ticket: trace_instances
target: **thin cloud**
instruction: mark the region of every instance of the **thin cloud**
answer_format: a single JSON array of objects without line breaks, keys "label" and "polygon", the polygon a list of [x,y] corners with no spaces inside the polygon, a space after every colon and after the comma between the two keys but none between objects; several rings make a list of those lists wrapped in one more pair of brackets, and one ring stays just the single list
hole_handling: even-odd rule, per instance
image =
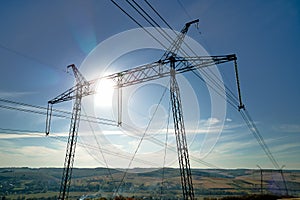
[{"label": "thin cloud", "polygon": [[25,138],[39,138],[43,136],[41,134],[33,133],[20,133],[22,134],[15,133],[9,134],[11,133],[0,133],[0,139],[10,139]]},{"label": "thin cloud", "polygon": [[13,98],[29,95],[36,93],[34,92],[19,92],[9,91],[11,92],[0,91],[0,98]]},{"label": "thin cloud", "polygon": [[281,124],[283,125],[275,126],[274,129],[281,132],[294,133],[300,133],[300,125],[296,124]]}]

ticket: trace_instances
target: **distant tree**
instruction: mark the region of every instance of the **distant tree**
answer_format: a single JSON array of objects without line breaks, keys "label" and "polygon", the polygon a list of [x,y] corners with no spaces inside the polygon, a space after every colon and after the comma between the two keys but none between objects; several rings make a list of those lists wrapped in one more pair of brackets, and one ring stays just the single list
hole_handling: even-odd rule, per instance
[{"label": "distant tree", "polygon": [[119,196],[117,196],[113,199],[116,200],[126,200],[126,198],[121,195]]},{"label": "distant tree", "polygon": [[267,195],[254,195],[238,196],[228,197],[224,197],[220,200],[276,200],[280,198],[279,196],[273,195],[269,195],[265,194]]}]

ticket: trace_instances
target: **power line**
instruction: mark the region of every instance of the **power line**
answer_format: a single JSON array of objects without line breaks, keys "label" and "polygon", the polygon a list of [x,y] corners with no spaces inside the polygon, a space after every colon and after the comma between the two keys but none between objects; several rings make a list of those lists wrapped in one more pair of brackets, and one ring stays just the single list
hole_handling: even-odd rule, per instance
[{"label": "power line", "polygon": [[173,30],[173,28],[169,25],[167,21],[165,20],[164,19],[159,13],[160,12],[157,12],[155,8],[146,0],[144,0],[147,4],[159,17],[169,28],[169,29]]},{"label": "power line", "polygon": [[116,193],[117,195],[120,188],[124,181],[129,169],[130,168],[133,161],[134,160],[137,153],[143,141],[146,134],[147,133],[152,121],[153,121],[155,114],[156,114],[159,107],[165,95],[168,88],[169,87],[165,87],[165,88],[161,97],[155,109],[153,114],[150,119],[144,132],[135,150],[131,160],[130,161],[127,168],[126,169],[124,173],[120,183],[116,190]]},{"label": "power line", "polygon": [[163,189],[165,176],[165,172],[166,158],[167,151],[168,141],[168,135],[169,129],[170,117],[171,107],[171,103],[169,100],[168,113],[167,129],[166,131],[165,142],[164,157],[163,162],[162,173],[161,188],[160,197],[162,198],[163,193]]},{"label": "power line", "polygon": [[150,35],[153,39],[159,43],[162,47],[167,48],[164,44],[160,41],[151,33],[136,20],[118,4],[113,0],[110,1],[115,5],[124,13],[133,21],[141,28]]},{"label": "power line", "polygon": [[[0,101],[3,102],[11,104],[21,105],[22,106],[34,108],[42,110],[45,110],[45,112],[48,108],[36,105],[29,104],[21,102],[19,102],[15,101],[2,98],[0,98]],[[88,117],[94,119],[101,120],[109,122],[117,122],[114,120],[103,118],[93,116],[89,116],[85,114],[80,115],[83,117]],[[52,111],[62,113],[71,115],[72,113],[68,111],[56,109],[53,108]]]},{"label": "power line", "polygon": [[[24,135],[33,136],[35,135],[40,136],[44,138],[48,138],[56,140],[63,142],[66,142],[65,136],[58,136],[55,134],[50,135],[46,137],[44,133],[44,131],[34,130],[18,129],[4,128],[0,127],[0,130],[3,130],[5,134],[11,134]],[[88,144],[88,145],[80,141],[78,141],[78,145],[83,147],[86,149],[99,150],[107,154],[121,158],[127,159],[129,160],[133,158],[130,156],[125,155],[118,152],[118,153],[104,149],[100,147],[96,147],[92,145]],[[144,160],[136,158],[135,161],[139,163],[146,164],[152,166],[156,166],[156,164],[149,161]]]},{"label": "power line", "polygon": [[[20,134],[24,133],[24,135],[33,135],[31,134],[25,134],[28,133],[43,133],[42,131],[34,130],[17,129],[4,128],[1,128],[0,126],[0,130],[5,131],[9,131],[4,133],[9,134],[16,134],[16,133]],[[43,136],[45,136],[44,133]]]},{"label": "power line", "polygon": [[180,0],[177,0],[178,3],[185,13],[190,19],[192,19],[191,15],[190,15]]},{"label": "power line", "polygon": [[[96,141],[97,145],[100,150],[101,155],[104,162],[107,170],[112,182],[114,183],[114,179],[112,175],[112,173],[108,165],[108,163],[105,157],[101,148],[100,149],[100,144],[96,136],[93,128],[90,121],[89,122],[89,118],[87,116],[88,124],[91,130],[95,141]],[[86,116],[86,113],[84,107],[82,107],[82,109]]]},{"label": "power line", "polygon": [[10,52],[27,59],[30,60],[31,60],[37,63],[42,65],[49,66],[52,68],[54,68],[61,72],[67,73],[68,75],[67,71],[54,66],[52,66],[39,59],[32,56],[30,56],[21,52],[18,51],[10,48],[2,44],[0,44],[0,48],[4,49],[5,50]]},{"label": "power line", "polygon": [[280,168],[279,165],[274,157],[266,143],[265,144],[264,138],[263,138],[255,124],[255,123],[252,119],[249,113],[246,109],[244,109],[240,111],[242,117],[247,124],[247,125],[249,128],[249,129],[255,137],[262,148],[272,163],[275,167],[275,168],[279,169]]},{"label": "power line", "polygon": [[[2,108],[10,110],[15,110],[19,111],[32,113],[42,115],[47,115],[47,108],[45,107],[18,102],[1,98],[0,97],[0,102],[2,102],[15,105],[21,106],[23,107],[18,107],[6,105],[1,105],[0,103],[0,108]],[[113,120],[109,119],[101,118],[93,116],[89,116],[85,114],[80,115],[85,118],[82,119],[82,121],[88,121],[87,118],[89,118],[89,122],[106,125],[113,126],[117,126],[117,122]],[[53,112],[53,116],[61,118],[70,119],[71,119],[71,112],[65,111],[63,110],[53,109],[54,113]]]}]

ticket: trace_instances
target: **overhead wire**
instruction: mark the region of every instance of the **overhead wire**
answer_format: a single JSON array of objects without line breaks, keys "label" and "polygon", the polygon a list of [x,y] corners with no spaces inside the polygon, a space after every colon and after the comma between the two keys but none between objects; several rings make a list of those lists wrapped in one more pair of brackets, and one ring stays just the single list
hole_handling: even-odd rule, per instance
[{"label": "overhead wire", "polygon": [[[21,102],[19,102],[15,101],[2,98],[0,98],[0,101],[3,102],[11,104],[13,104],[29,107],[35,108],[43,110],[47,110],[48,108],[36,105],[29,104]],[[115,122],[117,121],[109,119],[98,117],[84,115],[80,115],[83,117],[87,117],[100,120],[111,122]],[[52,108],[52,112],[53,111],[66,114],[72,114],[72,112],[63,110],[56,109]]]},{"label": "overhead wire", "polygon": [[4,133],[9,134],[13,134],[20,133],[18,134],[22,133],[20,134],[24,133],[24,135],[33,135],[31,134],[25,134],[28,133],[43,133],[43,137],[44,136],[46,135],[42,132],[37,130],[31,130],[19,129],[3,128],[0,127],[0,130],[4,131],[8,131]]},{"label": "overhead wire", "polygon": [[166,157],[167,153],[168,139],[169,128],[170,118],[171,107],[171,103],[169,100],[168,113],[168,117],[167,124],[166,128],[167,127],[165,139],[164,156],[163,160],[162,173],[161,188],[160,195],[160,199],[162,199],[164,186],[165,173]]},{"label": "overhead wire", "polygon": [[280,169],[280,167],[269,148],[265,142],[264,139],[260,133],[257,127],[251,117],[249,113],[246,109],[244,109],[240,111],[242,117],[247,124],[247,125],[249,128],[249,129],[255,137],[258,142],[270,160],[274,166],[275,168]]},{"label": "overhead wire", "polygon": [[[46,115],[47,113],[47,108],[45,107],[34,105],[24,103],[10,100],[6,99],[0,98],[0,102],[4,102],[4,103],[22,106],[23,107],[18,107],[6,105],[1,105],[0,103],[0,108],[2,108],[10,110],[15,110],[19,111],[32,113],[42,115]],[[102,118],[93,116],[83,115],[81,114],[82,117],[85,117],[81,120],[83,121],[87,121],[87,119],[85,118],[89,117],[89,121],[95,123],[112,126],[117,126],[117,122],[113,120],[109,119]],[[55,112],[52,115],[55,117],[63,118],[67,119],[71,119],[71,112],[57,109],[51,109]]]},{"label": "overhead wire", "polygon": [[157,12],[155,8],[146,0],[144,0],[149,7],[156,13],[163,22],[167,25],[169,29],[173,30],[173,28],[169,25],[167,21],[165,21],[165,19],[158,13],[160,12]]},{"label": "overhead wire", "polygon": [[133,21],[148,34],[157,42],[163,47],[166,48],[168,48],[160,41],[151,33],[143,26],[136,20],[127,12],[117,3],[113,0],[110,1],[115,5],[125,14]]},{"label": "overhead wire", "polygon": [[[199,158],[192,155],[189,155],[191,159],[192,160],[198,163],[211,168],[216,169],[221,169],[221,168],[217,166],[207,162]],[[166,146],[165,145],[163,142],[154,137],[150,136],[149,135],[146,139],[151,142],[162,147]],[[131,126],[125,122],[122,122],[123,126],[126,130],[129,130],[133,133],[139,133],[139,130]],[[176,149],[171,147],[172,146],[167,146],[167,149],[171,151],[176,153]]]},{"label": "overhead wire", "polygon": [[[216,90],[214,90],[219,96],[229,103],[229,105],[230,105],[234,108],[236,108],[237,103],[238,103],[237,101],[233,101],[232,98],[229,98],[229,100],[220,92]],[[194,73],[195,76],[205,83],[205,80],[197,73],[193,71],[191,72]],[[210,85],[207,86],[211,87]]]},{"label": "overhead wire", "polygon": [[[126,0],[131,7],[139,13],[152,27],[166,39],[169,43],[169,45],[171,45],[173,41],[172,37],[169,36],[166,31],[162,28],[161,27],[145,10],[134,0],[132,0],[136,6],[132,5],[129,0]],[[137,8],[138,7],[141,10],[141,11],[139,11]],[[142,11],[145,14],[142,14],[141,12]],[[165,48],[167,47],[165,46],[164,46]],[[146,18],[148,17],[149,19]]]},{"label": "overhead wire", "polygon": [[142,135],[134,152],[132,156],[132,158],[129,163],[125,171],[117,188],[115,192],[116,196],[117,195],[126,177],[130,167],[131,167],[133,160],[134,160],[137,153],[140,148],[141,145],[149,129],[152,122],[163,99],[163,98],[165,95],[168,88],[169,87],[165,87],[165,88],[160,99],[159,100],[158,104],[157,104],[153,113]]},{"label": "overhead wire", "polygon": [[4,49],[5,50],[10,52],[27,59],[30,60],[31,60],[41,65],[49,66],[49,67],[57,69],[57,70],[65,73],[68,74],[67,71],[68,70],[64,70],[54,66],[48,64],[43,61],[32,56],[30,56],[21,52],[8,47],[2,44],[0,44],[0,48]]},{"label": "overhead wire", "polygon": [[[96,140],[98,145],[98,148],[93,146],[84,144],[85,143],[78,142],[78,146],[79,145],[85,148],[96,149],[98,149],[101,153],[104,159],[107,169],[109,169],[106,159],[104,157],[104,152],[115,156],[127,159],[133,159],[129,156],[124,155],[117,153],[115,153],[110,151],[106,151],[102,148],[100,148],[100,143],[99,145],[98,140]],[[43,115],[47,114],[43,111],[40,111],[23,108],[14,107],[5,105],[0,105],[0,108],[3,108],[11,110],[16,110],[20,111],[33,113]],[[13,101],[1,98],[0,101],[7,103],[19,105],[28,107],[33,108],[42,109],[40,110],[45,110],[48,109],[43,107],[27,104],[20,102]],[[16,131],[20,131],[24,133],[29,132],[42,133],[41,131],[23,130],[0,128],[0,130],[8,131],[12,131],[15,133]],[[91,127],[91,123],[100,123],[98,122],[89,118],[96,118],[92,116],[88,116],[86,113],[82,116],[86,117],[86,119],[82,119],[82,121],[87,121]],[[135,159],[135,161],[139,163],[143,163],[151,166],[155,166],[155,164],[150,162],[139,159]],[[51,115],[68,119],[72,118],[65,115],[59,115],[54,113]],[[61,141],[66,141],[63,139],[59,138],[59,137],[52,134],[48,137],[57,139]],[[56,109],[52,110],[55,111],[63,113],[69,113],[69,112]],[[109,124],[105,123],[101,122],[100,124],[108,125]],[[110,173],[111,178],[113,178],[112,174]],[[95,136],[93,129],[92,129],[94,136]]]},{"label": "overhead wire", "polygon": [[[100,144],[95,134],[95,133],[94,129],[91,124],[92,122],[89,121],[89,117],[87,117],[87,121],[93,135],[93,137],[96,142],[101,154],[103,160],[105,164],[105,166],[107,170],[112,182],[114,183],[114,179],[110,169],[107,161],[102,150],[102,148],[100,148]],[[86,112],[83,106],[82,105],[82,109],[86,116],[87,116]]]},{"label": "overhead wire", "polygon": [[191,15],[190,15],[180,0],[177,0],[178,3],[187,16],[191,19],[192,19]]},{"label": "overhead wire", "polygon": [[[56,133],[46,136],[45,137],[44,131],[35,130],[17,129],[6,128],[0,127],[0,130],[5,131],[0,133],[10,134],[23,135],[34,136],[36,135],[44,138],[48,138],[56,140],[63,142],[66,142],[67,140],[67,135],[65,136],[59,136],[55,134]],[[118,152],[118,153],[104,149],[103,148],[94,146],[90,144],[86,144],[80,141],[78,141],[78,146],[79,146],[90,149],[99,151],[100,150],[104,153],[117,157],[127,159],[129,160],[133,157],[126,155],[122,154]],[[156,164],[152,162],[136,158],[135,161],[139,163],[144,164],[151,166],[156,166]]]}]

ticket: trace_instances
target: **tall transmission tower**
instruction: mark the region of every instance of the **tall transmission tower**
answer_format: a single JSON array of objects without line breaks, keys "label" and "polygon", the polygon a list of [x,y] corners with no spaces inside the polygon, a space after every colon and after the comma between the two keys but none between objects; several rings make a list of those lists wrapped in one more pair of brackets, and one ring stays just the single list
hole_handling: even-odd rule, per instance
[{"label": "tall transmission tower", "polygon": [[[181,57],[177,55],[177,53],[183,42],[186,34],[191,24],[197,23],[200,20],[195,20],[185,24],[183,28],[171,45],[163,55],[161,59],[153,63],[140,66],[127,70],[116,73],[100,78],[89,81],[86,81],[82,74],[78,70],[74,64],[67,67],[72,68],[76,81],[76,85],[48,102],[48,107],[46,123],[46,134],[48,135],[50,131],[50,126],[52,111],[52,107],[54,104],[72,100],[76,100],[74,102],[67,146],[64,167],[59,196],[59,199],[68,199],[68,196],[71,178],[76,146],[78,131],[80,117],[81,103],[82,98],[96,93],[96,88],[97,82],[101,79],[108,79],[113,80],[114,86],[115,88],[119,89],[133,85],[170,76],[170,94],[172,105],[172,109],[177,148],[178,158],[180,170],[182,190],[183,200],[194,199],[194,192],[188,152],[182,107],[179,87],[176,78],[176,74],[178,74],[214,65],[234,61],[236,65],[236,54],[221,56],[207,56]],[[118,124],[121,125],[120,116]],[[121,107],[119,102],[117,106]]]},{"label": "tall transmission tower", "polygon": [[86,81],[86,80],[83,76],[74,65],[69,65],[68,68],[72,68],[74,75],[76,79],[76,86],[70,89],[53,99],[48,102],[46,130],[46,134],[48,135],[50,130],[50,124],[52,112],[52,105],[58,103],[70,100],[75,98],[75,102],[74,102],[71,120],[67,145],[64,165],[63,174],[61,181],[59,197],[58,199],[67,199],[71,180],[72,170],[74,161],[75,151],[77,140],[78,131],[80,118],[81,108],[81,101],[83,96],[87,95],[89,91],[89,87],[90,83]]}]

